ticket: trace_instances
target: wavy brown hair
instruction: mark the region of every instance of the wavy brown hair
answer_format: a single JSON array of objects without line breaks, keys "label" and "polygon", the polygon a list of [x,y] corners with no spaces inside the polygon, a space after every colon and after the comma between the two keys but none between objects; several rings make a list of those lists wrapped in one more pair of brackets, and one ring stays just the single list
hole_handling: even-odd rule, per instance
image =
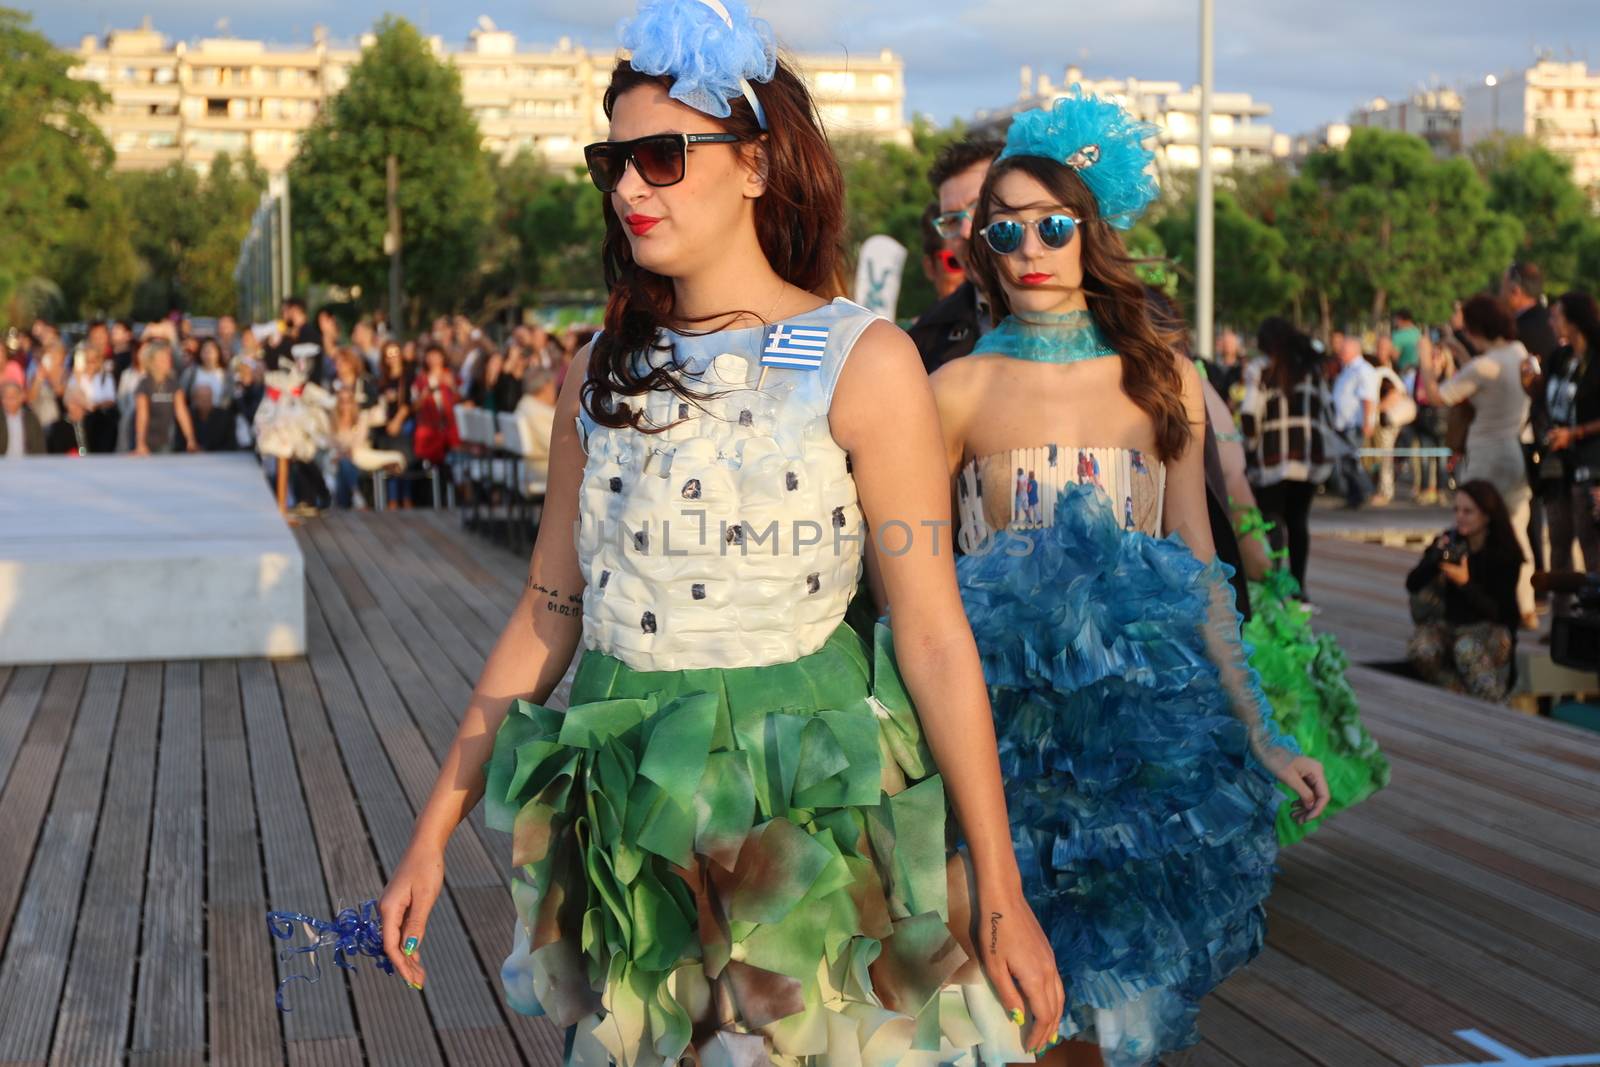
[{"label": "wavy brown hair", "polygon": [[1077,217],[1084,290],[1090,312],[1106,339],[1122,358],[1122,391],[1152,419],[1159,456],[1169,462],[1183,455],[1194,436],[1182,398],[1183,383],[1178,364],[1181,336],[1163,328],[1152,318],[1144,287],[1137,277],[1119,232],[1102,218],[1094,195],[1073,169],[1043,157],[1020,155],[1003,159],[992,166],[982,188],[972,224],[971,265],[977,283],[987,295],[996,322],[1012,312],[1002,282],[1006,258],[995,253],[977,235],[997,210],[1013,210],[1013,206],[1000,203],[995,186],[1006,175],[1017,171],[1035,179],[1047,190],[1051,199]]},{"label": "wavy brown hair", "polygon": [[[844,215],[844,180],[809,91],[790,65],[780,57],[772,80],[751,85],[767,116],[769,129],[763,131],[748,101],[741,96],[730,101],[731,115],[714,122],[742,139],[739,146],[765,174],[765,189],[755,206],[755,223],[760,245],[774,271],[796,288],[831,295],[839,283]],[[625,231],[608,194],[603,194],[606,231],[602,246],[604,274],[609,292],[602,333],[594,344],[582,393],[583,405],[599,424],[654,433],[667,427],[648,424],[641,406],[629,405],[622,399],[664,389],[697,402],[707,395],[689,390],[674,367],[638,357],[655,346],[660,328],[680,330],[709,320],[687,320],[676,315],[672,280],[641,267],[634,261]],[[671,77],[642,75],[623,60],[615,66],[603,102],[608,119],[623,94],[648,83],[671,87]]]}]

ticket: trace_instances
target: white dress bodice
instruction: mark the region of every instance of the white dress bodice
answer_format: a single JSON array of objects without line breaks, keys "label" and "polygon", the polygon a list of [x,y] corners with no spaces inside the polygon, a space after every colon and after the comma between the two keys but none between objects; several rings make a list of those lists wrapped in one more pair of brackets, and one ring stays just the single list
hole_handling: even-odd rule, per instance
[{"label": "white dress bodice", "polygon": [[697,336],[663,332],[664,348],[648,358],[676,363],[687,386],[704,398],[690,402],[664,389],[627,401],[642,406],[651,426],[670,425],[655,435],[600,425],[581,409],[578,428],[587,454],[580,493],[578,552],[584,579],[584,647],[607,653],[639,671],[745,667],[787,662],[818,650],[841,622],[859,581],[865,530],[848,458],[831,434],[827,415],[844,359],[876,315],[848,301],[838,301],[778,324]]}]

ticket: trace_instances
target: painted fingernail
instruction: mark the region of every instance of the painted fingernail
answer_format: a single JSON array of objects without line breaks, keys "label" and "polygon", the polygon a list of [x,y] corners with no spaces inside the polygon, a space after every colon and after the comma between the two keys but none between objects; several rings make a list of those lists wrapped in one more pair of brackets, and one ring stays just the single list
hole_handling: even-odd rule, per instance
[{"label": "painted fingernail", "polygon": [[1019,1026],[1023,1025],[1025,1018],[1023,1010],[1019,1008],[1011,1010],[1010,1019],[1014,1024]]},{"label": "painted fingernail", "polygon": [[407,983],[412,989],[421,992],[423,987],[419,984],[407,980]]},{"label": "painted fingernail", "polygon": [[419,943],[419,939],[413,935],[405,940],[402,951],[404,955],[409,956],[413,955]]}]

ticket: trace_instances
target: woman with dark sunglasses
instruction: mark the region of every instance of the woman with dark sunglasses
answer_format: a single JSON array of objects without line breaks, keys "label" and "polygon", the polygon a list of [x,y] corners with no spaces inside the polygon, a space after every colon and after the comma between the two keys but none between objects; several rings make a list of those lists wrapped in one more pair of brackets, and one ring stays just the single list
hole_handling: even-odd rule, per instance
[{"label": "woman with dark sunglasses", "polygon": [[[948,538],[949,502],[933,398],[916,351],[903,333],[855,304],[814,295],[834,281],[843,227],[843,181],[802,79],[777,57],[768,28],[733,0],[647,0],[622,37],[630,56],[614,69],[604,100],[612,140],[588,148],[590,176],[605,196],[604,266],[611,291],[602,333],[577,355],[558,401],[545,507],[524,593],[487,663],[440,776],[379,906],[387,952],[403,976],[421,987],[424,926],[442,887],[445,841],[482,796],[491,826],[514,833],[516,944],[502,971],[509,1004],[568,1028],[568,1063],[936,1064],[1023,1061],[1058,1028],[1063,994],[1048,942],[1021,896],[982,670],[960,607]],[[913,532],[881,565],[902,624],[865,638],[844,620],[859,579],[867,530],[894,524]],[[565,712],[544,706],[580,645],[583,649]],[[968,848],[947,852],[947,791]]]},{"label": "woman with dark sunglasses", "polygon": [[[1135,1067],[1198,1040],[1194,1025],[1199,998],[1259,951],[1276,847],[1277,783],[1293,791],[1296,819],[1317,817],[1328,800],[1323,770],[1280,735],[1242,645],[1234,595],[1214,551],[1206,503],[1201,434],[1206,413],[1198,374],[1156,322],[1119,235],[1157,195],[1144,140],[1158,132],[1109,102],[1076,91],[1053,106],[1017,116],[974,209],[971,269],[997,320],[969,357],[943,365],[932,377],[957,497],[962,548],[957,574],[990,689],[1017,855],[1030,902],[1052,941],[1067,991],[1066,1043],[1046,1061]],[[1026,508],[1017,489],[1019,471],[1031,471]]]}]

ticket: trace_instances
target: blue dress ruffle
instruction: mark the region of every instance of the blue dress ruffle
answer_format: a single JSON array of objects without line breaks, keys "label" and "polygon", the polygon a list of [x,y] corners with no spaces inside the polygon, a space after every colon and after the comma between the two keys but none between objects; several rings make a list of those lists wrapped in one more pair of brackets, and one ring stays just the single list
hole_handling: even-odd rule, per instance
[{"label": "blue dress ruffle", "polygon": [[1277,846],[1273,820],[1280,798],[1270,774],[1250,752],[1246,727],[1235,715],[1204,642],[1214,576],[1179,540],[1123,531],[1106,499],[1090,485],[1075,485],[1058,499],[1052,527],[1003,533],[957,561],[958,579],[991,694],[1014,842],[1028,899],[1055,949],[1070,1004],[1062,1034],[1099,1042],[1108,1067],[1141,1065],[1198,1040],[1195,1024],[1200,998],[1259,953]]}]

